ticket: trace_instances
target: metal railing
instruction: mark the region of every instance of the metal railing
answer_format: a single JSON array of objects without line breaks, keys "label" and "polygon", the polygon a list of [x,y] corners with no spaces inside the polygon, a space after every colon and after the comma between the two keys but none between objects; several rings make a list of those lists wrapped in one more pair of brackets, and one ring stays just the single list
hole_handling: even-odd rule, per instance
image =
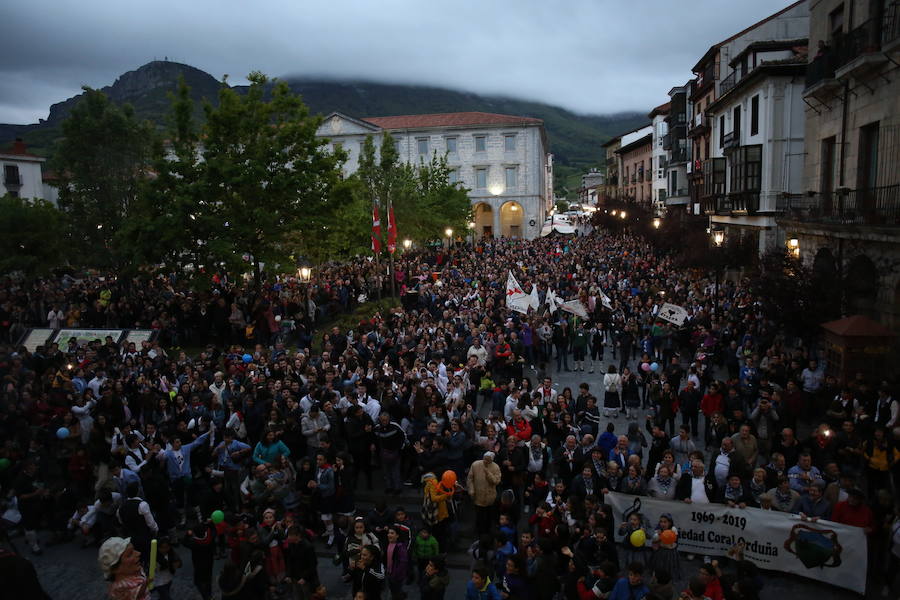
[{"label": "metal railing", "polygon": [[722,149],[735,148],[740,145],[740,131],[733,131],[725,134],[722,139]]},{"label": "metal railing", "polygon": [[668,164],[681,163],[687,162],[688,158],[688,153],[686,148],[682,148],[671,151]]},{"label": "metal railing", "polygon": [[882,28],[883,23],[881,19],[870,19],[849,32],[841,38],[841,42],[838,47],[839,51],[839,59],[840,67],[862,55],[879,51],[881,46]]},{"label": "metal railing", "polygon": [[732,71],[732,73],[725,78],[721,80],[719,88],[719,95],[720,97],[724,95],[734,88],[739,79],[737,71]]},{"label": "metal railing", "polygon": [[663,144],[662,146],[664,150],[670,150],[672,146],[674,137],[671,133],[668,133],[663,136]]},{"label": "metal railing", "polygon": [[827,47],[817,55],[807,66],[806,77],[806,88],[809,89],[823,80],[834,79],[837,66],[837,54],[835,50]]},{"label": "metal railing", "polygon": [[22,186],[21,176],[17,173],[8,173],[4,175],[4,184],[7,186]]},{"label": "metal railing", "polygon": [[894,0],[886,7],[884,17],[882,31],[882,43],[884,46],[900,37],[900,0]]},{"label": "metal railing", "polygon": [[797,220],[844,225],[865,225],[900,226],[900,184],[888,186],[832,192],[818,192],[812,195],[782,198],[777,202],[777,210],[786,218]]},{"label": "metal railing", "polygon": [[701,92],[706,89],[715,82],[715,68],[716,64],[715,61],[711,61],[704,69],[701,73],[698,74],[697,81],[694,91],[694,96],[698,95]]}]

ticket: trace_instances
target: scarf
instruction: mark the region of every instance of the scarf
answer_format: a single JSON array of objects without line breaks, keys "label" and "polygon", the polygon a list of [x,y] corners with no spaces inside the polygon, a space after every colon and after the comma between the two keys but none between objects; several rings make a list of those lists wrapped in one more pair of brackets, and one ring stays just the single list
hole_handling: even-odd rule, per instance
[{"label": "scarf", "polygon": [[673,481],[672,477],[662,478],[657,475],[656,481],[662,495],[667,495]]}]

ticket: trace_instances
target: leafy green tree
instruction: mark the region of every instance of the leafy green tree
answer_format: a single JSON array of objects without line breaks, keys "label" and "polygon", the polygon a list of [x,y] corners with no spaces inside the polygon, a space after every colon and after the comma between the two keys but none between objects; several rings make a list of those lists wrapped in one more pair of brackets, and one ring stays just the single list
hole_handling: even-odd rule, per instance
[{"label": "leafy green tree", "polygon": [[261,264],[288,265],[297,248],[296,236],[311,238],[320,234],[309,226],[313,221],[310,217],[323,209],[328,201],[331,189],[340,179],[340,167],[345,157],[343,153],[328,151],[326,141],[315,136],[322,119],[310,115],[309,110],[299,97],[291,93],[286,83],[278,81],[269,91],[264,74],[254,72],[249,75],[250,85],[244,95],[224,86],[220,92],[218,106],[205,105],[206,124],[204,137],[202,193],[211,225],[208,242],[209,252],[217,263],[223,263],[232,271],[242,270],[242,257],[249,254],[256,284],[260,283]]},{"label": "leafy green tree", "polygon": [[62,262],[65,244],[64,235],[64,218],[58,209],[49,202],[42,200],[28,200],[6,194],[0,198],[0,273],[20,271],[29,276],[44,274],[50,271]]},{"label": "leafy green tree", "polygon": [[155,176],[147,181],[117,238],[117,244],[130,259],[129,264],[135,267],[150,264],[161,264],[168,270],[192,277],[201,275],[200,266],[208,263],[210,259],[207,242],[211,228],[210,208],[203,195],[203,165],[201,161],[198,127],[194,120],[194,105],[189,88],[182,77],[175,94],[170,96],[171,106],[167,135],[168,145],[156,138],[152,151],[152,166]]},{"label": "leafy green tree", "polygon": [[306,235],[302,233],[296,236],[299,253],[315,263],[345,259],[370,252],[371,213],[372,205],[364,192],[362,182],[355,174],[331,187],[328,200],[320,210],[310,216],[305,231],[317,232],[317,235]]},{"label": "leafy green tree", "polygon": [[117,266],[122,260],[113,241],[139,196],[150,165],[150,153],[155,134],[151,124],[138,121],[130,105],[116,106],[100,91],[85,87],[85,94],[62,125],[63,137],[57,147],[53,163],[60,175],[59,207],[67,217],[67,240],[70,259],[89,266]]}]

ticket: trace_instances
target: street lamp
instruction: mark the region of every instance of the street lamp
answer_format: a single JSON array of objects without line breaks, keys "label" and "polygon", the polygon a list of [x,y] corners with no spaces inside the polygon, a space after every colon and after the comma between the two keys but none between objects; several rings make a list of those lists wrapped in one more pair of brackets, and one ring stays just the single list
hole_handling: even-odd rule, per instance
[{"label": "street lamp", "polygon": [[404,239],[402,243],[403,243],[404,250],[407,251],[409,250],[412,244],[411,240],[407,238],[408,239]]},{"label": "street lamp", "polygon": [[652,221],[652,224],[655,229],[659,229],[661,225],[661,220],[659,217],[655,217]]},{"label": "street lamp", "polygon": [[613,217],[617,216],[617,212],[619,212],[616,210],[612,210],[611,214]]},{"label": "street lamp", "polygon": [[724,228],[714,226],[711,230],[712,240],[717,250],[715,258],[715,285],[714,292],[715,296],[714,303],[715,316],[717,321],[719,320],[720,307],[719,306],[719,293],[721,262],[721,249],[725,240],[725,232]]},{"label": "street lamp", "polygon": [[793,258],[798,259],[800,256],[800,247],[799,240],[796,236],[788,239],[787,243],[789,255]]},{"label": "street lamp", "polygon": [[452,243],[452,241],[453,229],[449,227],[445,229],[445,233],[447,237],[448,241],[448,251],[450,250]]},{"label": "street lamp", "polygon": [[298,271],[298,276],[299,280],[303,283],[309,283],[311,276],[312,269],[307,266],[301,266]]},{"label": "street lamp", "polygon": [[620,218],[624,220],[626,217],[627,216],[625,211],[623,210],[624,211],[620,211]]}]

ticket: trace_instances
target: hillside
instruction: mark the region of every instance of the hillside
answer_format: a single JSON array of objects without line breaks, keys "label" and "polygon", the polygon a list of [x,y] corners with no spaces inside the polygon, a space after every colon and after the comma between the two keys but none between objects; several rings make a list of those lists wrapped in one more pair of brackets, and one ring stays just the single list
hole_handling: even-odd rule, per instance
[{"label": "hillside", "polygon": [[[519,115],[543,119],[556,161],[558,189],[575,176],[590,166],[600,164],[602,149],[599,145],[611,136],[644,124],[647,120],[644,113],[624,113],[613,115],[579,115],[556,106],[524,100],[489,96],[432,87],[360,82],[318,80],[302,78],[285,78],[294,92],[300,94],[313,113],[326,114],[336,110],[357,117],[466,111],[479,111]],[[163,126],[169,106],[167,94],[175,89],[180,74],[184,76],[197,102],[197,116],[202,119],[201,99],[215,100],[221,82],[202,70],[176,62],[155,61],[121,75],[113,84],[102,89],[115,103],[132,103],[138,116]],[[54,141],[60,134],[61,123],[80,99],[79,95],[51,106],[48,118],[38,124],[22,125],[0,124],[0,148],[16,137],[22,137],[33,152],[47,156],[51,153]]]}]

